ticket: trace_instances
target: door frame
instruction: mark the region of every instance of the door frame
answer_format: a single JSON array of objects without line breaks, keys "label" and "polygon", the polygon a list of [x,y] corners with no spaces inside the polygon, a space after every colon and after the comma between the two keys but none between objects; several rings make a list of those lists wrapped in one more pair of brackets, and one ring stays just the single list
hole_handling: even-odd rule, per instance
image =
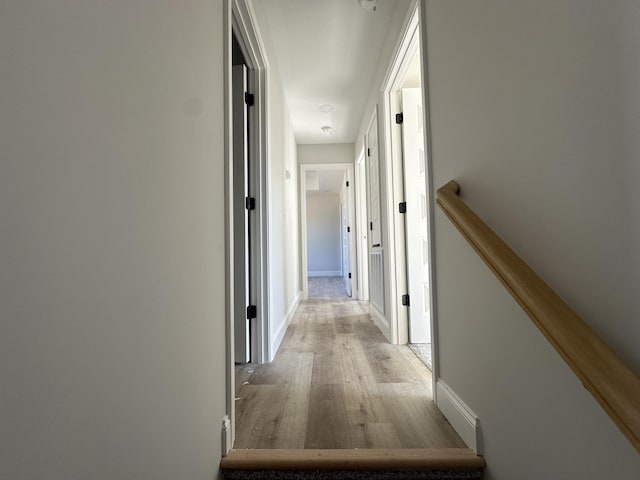
[{"label": "door frame", "polygon": [[256,208],[250,220],[252,233],[251,258],[251,287],[258,314],[253,324],[252,355],[260,364],[268,361],[269,348],[268,255],[268,164],[267,160],[268,144],[267,62],[263,42],[258,32],[257,23],[253,9],[247,0],[229,0],[224,2],[223,28],[225,32],[224,59],[223,69],[225,98],[224,110],[225,124],[225,250],[227,261],[225,266],[226,362],[227,369],[226,388],[226,412],[228,417],[225,421],[223,455],[232,448],[235,437],[235,369],[234,346],[234,294],[237,280],[234,275],[234,233],[233,170],[233,159],[232,70],[232,37],[234,33],[241,49],[248,69],[248,88],[255,96],[256,100],[248,115],[249,131],[248,137],[250,170],[249,181],[249,195],[256,199]]},{"label": "door frame", "polygon": [[[406,243],[403,217],[396,208],[399,202],[404,201],[404,176],[403,172],[401,130],[395,123],[395,113],[400,112],[400,103],[398,94],[412,60],[419,49],[421,57],[421,84],[423,107],[424,142],[426,161],[426,181],[429,249],[428,256],[429,265],[430,303],[430,322],[432,346],[432,388],[434,401],[437,403],[435,384],[439,376],[435,268],[435,250],[434,212],[435,207],[431,153],[431,136],[429,118],[429,105],[425,26],[426,24],[425,9],[421,2],[417,2],[407,17],[398,43],[396,47],[382,87],[383,95],[385,154],[391,161],[390,173],[392,177],[392,193],[389,197],[394,215],[389,220],[389,228],[396,238],[393,255],[389,255],[390,270],[395,278],[395,296],[397,300],[407,291]],[[398,337],[399,343],[408,343],[408,309],[396,301],[394,305],[396,315],[392,315]]]},{"label": "door frame", "polygon": [[[354,239],[356,234],[355,215],[351,215],[351,211],[355,210],[354,205],[350,205],[351,193],[355,188],[355,178],[351,178],[351,184],[346,170],[343,176],[343,185],[340,192],[340,213],[341,235],[341,270],[343,281],[349,280],[350,292],[347,292],[350,298],[357,297],[357,292],[354,286],[357,281],[357,272],[351,270],[357,263],[355,256],[355,246]],[[345,240],[347,247],[347,271],[345,271]],[[342,224],[345,219],[345,208],[346,210],[346,224]]]},{"label": "door frame", "polygon": [[[265,293],[261,304],[268,306],[266,293],[268,265],[266,253],[268,225],[267,218],[267,168],[266,155],[268,143],[267,127],[266,64],[263,47],[257,31],[253,10],[247,0],[224,0],[224,10],[225,50],[223,71],[225,86],[225,103],[224,107],[225,127],[225,224],[226,228],[225,247],[227,258],[225,269],[226,293],[225,301],[227,346],[226,353],[228,378],[226,383],[227,391],[227,417],[223,422],[223,456],[231,449],[235,438],[235,374],[233,354],[233,240],[232,218],[233,210],[231,180],[232,164],[231,147],[232,143],[231,130],[231,37],[233,24],[239,40],[244,40],[254,54],[245,51],[245,58],[250,62],[256,59],[254,76],[250,76],[250,86],[257,94],[257,111],[258,127],[253,130],[252,135],[257,134],[259,140],[257,144],[260,176],[258,201],[264,210],[260,222],[264,237],[260,242],[260,254],[264,260],[260,262],[259,278],[264,283],[261,292]],[[426,28],[426,10],[424,2],[414,2],[419,13],[421,54],[422,66],[424,127],[428,177],[427,190],[428,198],[430,251],[429,256],[432,292],[431,301],[431,309],[433,361],[433,383],[432,394],[435,401],[437,392],[435,383],[439,376],[437,360],[437,342],[435,297],[434,232],[433,218],[434,206],[429,115],[429,95],[426,87],[428,75]],[[408,17],[404,27],[403,40],[396,48],[394,55],[394,64],[398,59],[408,30],[411,24]],[[358,231],[359,246],[362,244],[362,233],[366,232],[366,222],[364,231]],[[358,192],[359,206],[362,202],[363,190]],[[389,143],[386,131],[383,137],[385,145]],[[366,182],[360,182],[359,188],[366,188]],[[231,428],[227,428],[226,422],[231,419]],[[367,249],[361,249],[364,256],[368,254]],[[263,307],[262,311],[266,316],[268,309]],[[388,85],[389,73],[384,85]],[[306,238],[302,245],[306,249]],[[268,335],[264,335],[263,340],[268,339]],[[306,269],[306,250],[304,260]],[[304,284],[306,288],[306,270]],[[363,157],[362,152],[357,160]],[[306,236],[306,223],[304,230]]]},{"label": "door frame", "polygon": [[[328,163],[326,164],[301,164],[299,168],[299,179],[300,230],[301,274],[302,299],[308,299],[308,277],[307,254],[307,225],[306,202],[306,172],[316,170],[341,170],[346,171],[348,181],[350,185],[348,193],[348,217],[350,225],[355,225],[354,207],[355,203],[354,198],[354,192],[355,188],[351,188],[354,183],[354,165],[350,163]],[[357,265],[352,253],[349,260],[353,280],[357,279],[358,275],[353,275],[353,272],[357,272]],[[355,291],[359,291],[359,282],[352,282],[352,299]],[[350,239],[350,247],[353,247],[353,235]]]},{"label": "door frame", "polygon": [[250,266],[250,232],[249,228],[250,212],[245,209],[238,209],[237,205],[244,203],[248,192],[248,161],[249,157],[248,146],[248,110],[245,99],[245,93],[249,91],[247,77],[248,70],[245,64],[232,65],[232,87],[233,147],[232,151],[233,159],[233,203],[236,207],[233,211],[234,242],[233,240],[234,259],[234,360],[239,363],[247,363],[252,357],[249,321],[246,314],[247,306],[252,302],[250,281],[251,277]]},{"label": "door frame", "polygon": [[[390,232],[389,218],[392,214],[393,202],[389,200],[390,181],[391,177],[388,171],[388,157],[385,152],[387,140],[381,127],[380,119],[383,114],[377,104],[371,115],[365,131],[364,146],[366,151],[364,175],[366,180],[367,230],[367,259],[369,270],[369,311],[373,321],[390,343],[398,344],[395,319],[395,311],[391,306],[395,304],[395,276],[390,274],[390,269],[394,266],[389,261],[389,253],[394,251],[395,238]],[[376,134],[378,171],[378,179],[379,211],[375,213],[379,215],[380,244],[374,244],[372,218],[371,145],[370,134],[373,130]],[[374,256],[380,257],[381,271],[375,269],[372,260]]]},{"label": "door frame", "polygon": [[252,357],[259,363],[267,363],[269,359],[269,325],[268,266],[268,232],[269,170],[267,156],[269,145],[269,135],[267,89],[267,60],[265,56],[263,42],[258,32],[257,23],[253,9],[247,0],[232,0],[232,29],[242,50],[247,66],[249,91],[254,93],[255,103],[248,113],[249,133],[248,137],[249,151],[249,195],[257,200],[254,214],[250,216],[250,229],[252,233],[251,252],[251,290],[254,294],[254,301],[257,307],[257,317],[253,323],[252,346]]},{"label": "door frame", "polygon": [[361,301],[369,301],[368,254],[368,231],[367,226],[368,222],[367,217],[367,193],[365,155],[365,147],[363,146],[356,158],[356,162],[354,167],[355,203],[355,213],[356,217],[355,226],[355,243],[357,263],[357,271],[358,299]]},{"label": "door frame", "polygon": [[385,139],[385,157],[391,159],[387,172],[391,176],[389,201],[391,204],[388,228],[395,241],[389,253],[390,271],[396,282],[389,282],[392,289],[389,296],[394,300],[390,306],[393,311],[391,318],[396,342],[405,345],[408,341],[408,308],[400,303],[400,299],[408,290],[406,264],[406,241],[404,224],[405,219],[396,206],[404,200],[404,176],[403,167],[401,127],[394,122],[395,114],[400,112],[400,103],[398,95],[412,59],[419,47],[418,42],[418,20],[417,9],[413,9],[411,13],[402,34],[383,84],[383,102],[385,115],[381,123]]}]

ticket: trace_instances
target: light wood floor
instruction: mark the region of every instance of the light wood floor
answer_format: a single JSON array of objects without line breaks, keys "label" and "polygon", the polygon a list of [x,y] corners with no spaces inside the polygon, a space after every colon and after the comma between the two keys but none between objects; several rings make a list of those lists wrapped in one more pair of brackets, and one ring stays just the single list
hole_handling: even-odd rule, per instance
[{"label": "light wood floor", "polygon": [[308,277],[308,298],[313,299],[318,299],[322,298],[326,299],[330,298],[337,299],[349,299],[345,287],[343,277],[337,277]]},{"label": "light wood floor", "polygon": [[313,299],[302,302],[286,334],[276,358],[271,364],[238,366],[236,372],[236,448],[280,448],[301,449],[324,448],[428,448],[465,447],[463,442],[432,403],[431,373],[407,347],[389,344],[369,317],[367,304],[341,299]]}]

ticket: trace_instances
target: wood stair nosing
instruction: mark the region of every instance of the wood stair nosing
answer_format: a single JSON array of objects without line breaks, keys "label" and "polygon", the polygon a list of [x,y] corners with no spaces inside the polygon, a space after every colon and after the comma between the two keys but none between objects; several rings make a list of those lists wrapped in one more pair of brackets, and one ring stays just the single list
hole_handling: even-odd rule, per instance
[{"label": "wood stair nosing", "polygon": [[352,471],[356,470],[365,471],[385,470],[390,471],[466,470],[483,471],[486,465],[484,459],[470,449],[454,448],[445,449],[309,449],[303,450],[271,449],[233,450],[220,462],[222,471],[243,470],[277,470]]}]

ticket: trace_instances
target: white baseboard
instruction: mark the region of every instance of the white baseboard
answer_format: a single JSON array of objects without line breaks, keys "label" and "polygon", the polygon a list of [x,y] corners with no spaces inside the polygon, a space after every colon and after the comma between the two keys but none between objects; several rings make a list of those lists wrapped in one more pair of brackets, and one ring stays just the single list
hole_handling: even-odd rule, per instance
[{"label": "white baseboard", "polygon": [[281,325],[273,339],[271,351],[271,358],[269,358],[269,362],[271,362],[275,356],[283,339],[287,329],[292,319],[295,314],[301,300],[302,295],[302,291],[299,291],[296,296],[289,309],[285,316],[284,322]]},{"label": "white baseboard", "polygon": [[[286,326],[287,326],[287,328],[296,312],[302,297],[302,291],[298,291],[294,300],[286,316]],[[285,328],[286,331],[286,327]]]},{"label": "white baseboard", "polygon": [[439,379],[436,383],[436,405],[444,415],[469,448],[473,449],[476,453],[481,454],[481,443],[479,437],[480,433],[479,428],[479,422],[478,418],[475,414],[446,383]]},{"label": "white baseboard", "polygon": [[308,277],[330,276],[337,277],[341,277],[343,272],[339,271],[308,271],[307,274]]},{"label": "white baseboard", "polygon": [[381,331],[385,336],[390,343],[392,343],[391,338],[391,334],[389,326],[389,323],[382,312],[379,311],[374,305],[370,303],[369,306],[369,312],[373,320],[376,325]]}]

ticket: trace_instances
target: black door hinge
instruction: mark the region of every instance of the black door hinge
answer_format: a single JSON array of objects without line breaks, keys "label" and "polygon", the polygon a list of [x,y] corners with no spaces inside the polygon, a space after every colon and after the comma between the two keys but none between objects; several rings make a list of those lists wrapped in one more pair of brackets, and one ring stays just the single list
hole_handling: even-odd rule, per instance
[{"label": "black door hinge", "polygon": [[245,104],[249,106],[250,107],[254,105],[255,103],[255,95],[247,92],[245,92]]},{"label": "black door hinge", "polygon": [[250,305],[248,306],[247,307],[247,319],[255,319],[257,316],[257,307],[254,305]]},{"label": "black door hinge", "polygon": [[395,123],[398,124],[402,124],[403,122],[403,112],[402,112],[395,114]]},{"label": "black door hinge", "polygon": [[350,273],[348,273],[348,278],[351,279],[352,278],[352,274]]},{"label": "black door hinge", "polygon": [[349,181],[346,181],[346,187],[349,187]]},{"label": "black door hinge", "polygon": [[399,205],[399,213],[404,214],[406,213],[406,202],[400,202]]},{"label": "black door hinge", "polygon": [[402,294],[401,301],[403,306],[410,306],[410,298],[409,294],[404,294],[403,296]]},{"label": "black door hinge", "polygon": [[255,210],[256,205],[255,198],[251,197],[246,197],[245,200],[245,204],[246,210]]},{"label": "black door hinge", "polygon": [[347,232],[350,233],[351,229],[349,225],[347,228]]},{"label": "black door hinge", "polygon": [[371,156],[371,152],[370,148],[367,148],[367,156],[369,157]]},{"label": "black door hinge", "polygon": [[374,223],[370,222],[370,230],[373,231],[373,224]]}]

